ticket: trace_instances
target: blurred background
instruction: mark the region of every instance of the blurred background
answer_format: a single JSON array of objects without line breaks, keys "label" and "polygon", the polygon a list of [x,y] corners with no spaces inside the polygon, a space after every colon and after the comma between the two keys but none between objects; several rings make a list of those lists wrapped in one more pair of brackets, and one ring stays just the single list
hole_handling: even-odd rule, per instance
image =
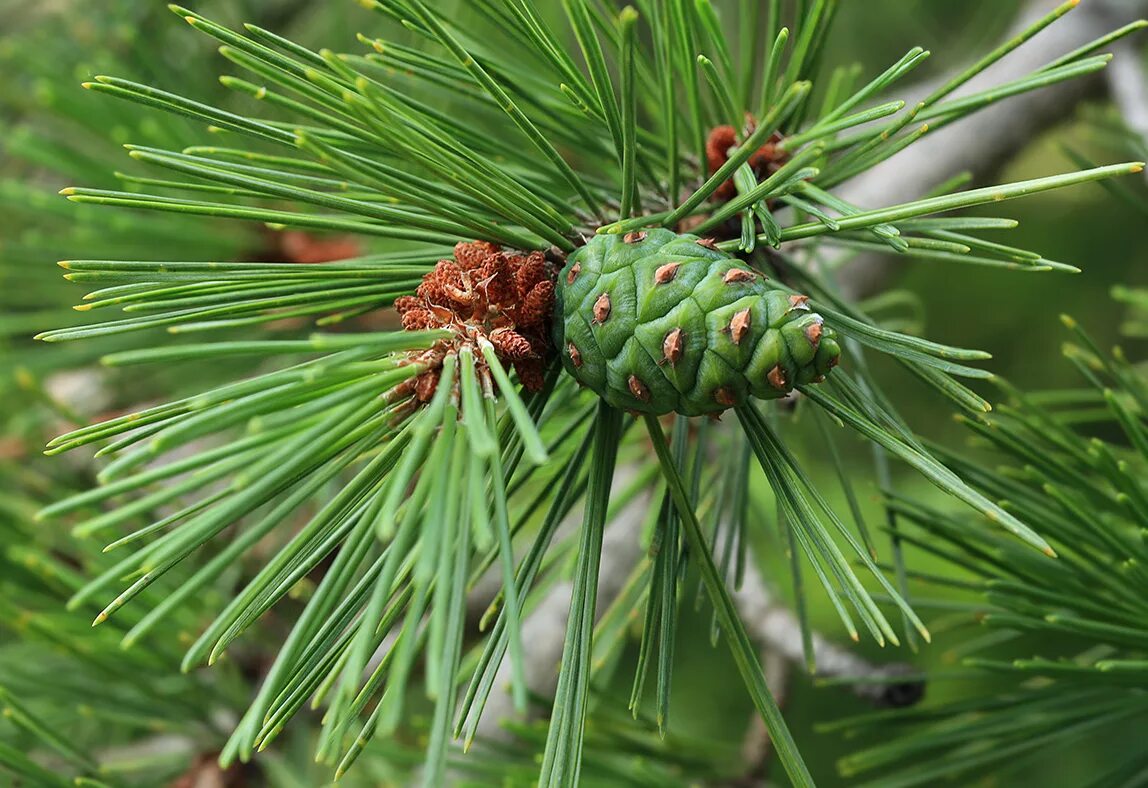
[{"label": "blurred background", "polygon": [[[199,125],[87,93],[79,83],[105,72],[242,107],[249,98],[226,94],[216,80],[230,65],[160,2],[129,0],[27,2],[0,0],[0,370],[0,546],[13,564],[33,548],[55,550],[76,568],[95,558],[72,545],[70,535],[57,524],[31,525],[36,509],[90,483],[93,471],[81,457],[42,458],[39,447],[65,426],[171,390],[161,371],[149,366],[112,374],[92,364],[110,345],[33,346],[31,335],[78,319],[69,308],[83,292],[60,278],[59,259],[263,259],[303,254],[253,227],[154,214],[131,221],[120,212],[70,204],[55,194],[68,185],[118,187],[114,172],[134,169],[119,145],[203,141]],[[1082,268],[1082,274],[1026,274],[917,262],[889,279],[883,289],[908,293],[903,310],[907,323],[938,342],[990,351],[992,371],[1025,389],[1076,386],[1076,371],[1059,354],[1065,336],[1058,318],[1064,312],[1082,323],[1103,348],[1123,340],[1133,360],[1145,357],[1143,342],[1118,339],[1126,314],[1111,292],[1118,285],[1148,285],[1148,217],[1142,182],[1125,184],[1139,202],[1092,185],[1033,196],[990,211],[1020,221],[1007,242]],[[841,5],[827,65],[856,63],[871,77],[916,44],[934,52],[916,77],[936,77],[984,53],[1006,33],[1023,4],[1017,0],[848,0]],[[724,648],[710,649],[707,635],[683,636],[676,673],[674,735],[739,746],[753,711]],[[1102,164],[1135,158],[1126,138],[1113,131],[1115,110],[1102,89],[1091,102],[1066,107],[1061,122],[1026,140],[995,178],[1009,181],[1068,171],[1082,160]],[[361,51],[354,34],[377,35],[382,21],[351,0],[199,0],[193,10],[230,25],[250,20],[314,48]],[[819,785],[848,784],[836,774],[835,762],[857,745],[843,735],[817,731],[817,725],[867,708],[842,687],[819,687],[800,674],[789,679],[785,713]],[[884,653],[868,644],[857,647],[874,662],[908,661],[931,674],[926,703],[961,696],[970,686],[953,668],[960,647],[977,632],[958,628],[915,652]],[[891,367],[879,369],[909,423],[940,444],[962,445],[967,433],[949,419],[949,406]],[[307,729],[299,720],[297,737],[283,740],[267,759],[271,769],[226,785],[321,785],[326,773],[308,770]],[[1046,775],[1028,771],[998,784],[1077,785],[1106,757],[1102,747],[1091,746],[1050,761]],[[12,597],[0,605],[0,687],[31,658]],[[766,575],[782,597],[790,593],[785,556],[762,536]],[[167,781],[192,774],[202,753],[176,752],[158,772]],[[871,524],[882,520],[875,481],[861,470],[857,489]],[[825,457],[804,456],[833,503],[845,505]],[[828,637],[844,641],[829,604],[821,599],[812,618]],[[899,490],[929,501],[938,497],[920,478],[906,473],[895,480]],[[178,671],[178,642],[146,667],[158,678]],[[52,611],[48,592],[41,613],[77,632],[87,627],[82,615]],[[845,458],[845,467],[868,467],[870,450],[858,441]],[[910,565],[921,571],[953,571],[910,551]],[[350,775],[344,784],[382,784],[386,774],[367,772]],[[229,696],[241,700],[246,690],[241,668],[222,666],[237,675]],[[1129,731],[1129,742],[1108,742],[1111,747],[1143,745],[1143,732]],[[992,141],[971,135],[960,143],[975,151]],[[696,633],[708,632],[709,612],[697,614]],[[92,723],[78,734],[100,741],[100,726]],[[620,692],[629,692],[629,672],[618,670]],[[194,603],[209,611],[214,599]]]}]

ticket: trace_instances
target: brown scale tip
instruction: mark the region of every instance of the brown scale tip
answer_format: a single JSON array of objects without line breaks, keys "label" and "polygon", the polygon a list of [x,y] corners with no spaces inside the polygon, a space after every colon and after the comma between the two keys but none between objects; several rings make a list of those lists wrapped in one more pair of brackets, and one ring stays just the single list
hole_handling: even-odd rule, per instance
[{"label": "brown scale tip", "polygon": [[696,241],[697,245],[710,250],[717,251],[718,247],[716,239],[712,238],[701,238]]},{"label": "brown scale tip", "polygon": [[582,355],[574,343],[568,343],[568,353],[572,363],[575,368],[581,368],[583,364],[583,360]]},{"label": "brown scale tip", "polygon": [[726,387],[719,387],[714,392],[713,396],[715,401],[720,405],[727,407],[732,407],[736,405],[736,398],[733,391]]},{"label": "brown scale tip", "polygon": [[668,363],[672,366],[675,366],[682,356],[684,350],[683,331],[680,327],[669,331],[663,340],[663,352],[664,356],[663,363]]},{"label": "brown scale tip", "polygon": [[630,391],[635,398],[643,402],[648,402],[650,399],[650,392],[647,386],[635,375],[631,375],[628,380],[628,386]]},{"label": "brown scale tip", "polygon": [[605,322],[610,316],[611,312],[611,301],[608,293],[603,293],[598,298],[593,307],[593,312],[594,322],[601,324]]},{"label": "brown scale tip", "polygon": [[568,272],[566,280],[568,286],[573,284],[582,269],[580,263],[575,263]]},{"label": "brown scale tip", "polygon": [[631,232],[626,234],[623,239],[624,243],[630,245],[642,242],[649,236],[645,231],[638,231],[636,232]]},{"label": "brown scale tip", "polygon": [[757,277],[752,271],[740,268],[731,268],[723,277],[723,282],[728,285],[738,283],[743,283],[752,281]]},{"label": "brown scale tip", "polygon": [[820,322],[815,322],[808,326],[804,332],[807,339],[815,349],[819,346],[824,330],[823,324]]},{"label": "brown scale tip", "polygon": [[655,271],[654,280],[656,284],[665,284],[670,282],[675,278],[680,267],[680,263],[675,262],[662,265]]},{"label": "brown scale tip", "polygon": [[752,320],[750,309],[747,308],[735,314],[731,320],[728,329],[732,341],[735,345],[739,345],[751,328]]},{"label": "brown scale tip", "polygon": [[810,300],[809,296],[803,295],[791,295],[789,299],[792,309],[795,309],[808,311],[810,308],[808,304]]},{"label": "brown scale tip", "polygon": [[775,365],[772,370],[768,373],[768,381],[774,388],[780,391],[788,391],[788,380],[784,369],[779,365]]}]

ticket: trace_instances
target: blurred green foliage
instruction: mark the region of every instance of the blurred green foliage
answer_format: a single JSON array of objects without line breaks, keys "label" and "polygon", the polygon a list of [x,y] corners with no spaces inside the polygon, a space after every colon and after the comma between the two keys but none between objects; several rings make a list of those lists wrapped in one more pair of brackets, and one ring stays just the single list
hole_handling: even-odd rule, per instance
[{"label": "blurred green foliage", "polygon": [[[0,3],[0,63],[11,78],[0,81],[0,112],[6,148],[0,159],[0,175],[35,184],[31,190],[0,195],[4,214],[0,219],[0,287],[49,327],[61,302],[54,257],[100,254],[98,249],[60,249],[51,224],[39,225],[46,211],[61,211],[60,223],[71,221],[51,193],[77,179],[94,186],[110,175],[113,143],[145,141],[155,114],[127,112],[114,128],[94,127],[114,120],[94,113],[121,111],[105,99],[83,95],[78,82],[127,61],[140,81],[171,82],[208,91],[215,70],[195,66],[211,49],[169,13],[151,13],[134,0],[101,3],[97,14],[88,5],[61,1],[31,7],[25,2]],[[1060,357],[1059,313],[1071,313],[1104,348],[1116,342],[1125,313],[1110,298],[1114,285],[1148,285],[1148,254],[1143,213],[1114,199],[1098,186],[1036,196],[1010,205],[1008,215],[1021,222],[1008,239],[1019,247],[1046,249],[1053,258],[1082,267],[1082,274],[1021,275],[981,270],[967,276],[961,269],[915,265],[893,285],[914,291],[923,304],[928,335],[939,342],[993,352],[992,370],[1024,388],[1072,386],[1076,373]],[[837,63],[860,62],[870,76],[914,44],[935,52],[920,76],[940,73],[997,38],[1020,3],[1014,0],[854,0],[844,3],[829,50]],[[739,740],[752,711],[724,649],[711,651],[700,636],[681,645],[682,667],[676,672],[674,734]],[[309,4],[302,14],[289,16],[279,0],[203,0],[194,8],[225,23],[249,19],[279,21],[301,42],[336,49],[353,47],[355,31],[369,33],[377,21],[348,0]],[[814,723],[862,710],[864,704],[839,689],[817,689],[801,678],[794,682],[787,710],[790,725],[820,785],[838,784],[834,763],[854,746],[842,737],[814,733]],[[1066,145],[1102,163],[1121,156],[1086,118],[1069,118],[1065,125],[1031,144],[1001,178],[1019,179],[1067,169]],[[935,415],[947,406],[909,380],[897,390],[896,403],[914,427],[941,441],[962,440],[965,432]],[[959,632],[921,650],[915,662],[944,674],[965,634]],[[874,481],[859,485],[868,518],[879,523],[882,513]],[[1075,773],[1027,774],[1031,785],[1076,785]],[[942,680],[930,685],[930,703],[964,693],[963,685]],[[1075,768],[1086,775],[1107,757],[1101,750],[1082,755]],[[898,488],[926,499],[936,498],[930,487],[906,477]],[[925,572],[941,569],[937,561],[911,550],[910,565]],[[827,602],[812,617],[831,634],[838,634]],[[868,448],[857,441],[848,462],[860,464],[868,460]],[[784,558],[776,548],[766,560],[784,578]],[[22,502],[9,510],[25,518],[36,502]],[[347,781],[383,779],[369,768]],[[862,645],[876,661],[897,657]],[[834,504],[845,503],[834,487],[825,492]],[[1135,731],[1127,742],[1109,742],[1110,747],[1135,746]],[[92,145],[67,145],[79,133]],[[271,771],[295,769],[272,759]],[[1129,349],[1134,358],[1144,356],[1142,343]],[[831,468],[820,468],[819,478],[833,479]],[[11,346],[22,351],[26,343],[14,336]]]}]

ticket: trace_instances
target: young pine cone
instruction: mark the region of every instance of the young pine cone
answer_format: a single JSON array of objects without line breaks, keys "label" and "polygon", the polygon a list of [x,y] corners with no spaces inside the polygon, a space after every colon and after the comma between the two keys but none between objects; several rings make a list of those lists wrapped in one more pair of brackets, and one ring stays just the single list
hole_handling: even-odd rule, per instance
[{"label": "young pine cone", "polygon": [[567,371],[615,407],[652,414],[678,413],[689,416],[717,413],[745,402],[751,396],[769,400],[787,396],[795,385],[819,381],[839,362],[840,350],[835,334],[808,305],[808,299],[772,288],[760,274],[696,236],[660,229],[626,235],[598,235],[571,256],[558,278],[559,302],[555,311],[555,341]]}]

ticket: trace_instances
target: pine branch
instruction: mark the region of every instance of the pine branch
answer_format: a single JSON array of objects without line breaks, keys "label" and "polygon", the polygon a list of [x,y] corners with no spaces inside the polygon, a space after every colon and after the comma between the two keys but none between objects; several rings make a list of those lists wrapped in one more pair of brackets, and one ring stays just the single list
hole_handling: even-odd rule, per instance
[{"label": "pine branch", "polygon": [[[317,757],[341,775],[366,753],[369,740],[399,732],[418,660],[425,662],[424,694],[435,704],[424,772],[432,781],[445,772],[451,734],[472,740],[508,666],[513,704],[524,707],[528,688],[524,611],[540,602],[538,627],[565,631],[552,723],[540,740],[544,783],[570,785],[581,775],[592,673],[624,639],[628,612],[644,604],[642,650],[632,706],[636,712],[647,667],[657,663],[657,728],[665,730],[681,580],[687,564],[699,570],[721,634],[795,784],[812,781],[774,700],[728,584],[748,563],[746,531],[754,457],[770,483],[797,569],[806,558],[848,633],[894,644],[902,637],[878,602],[891,601],[909,632],[929,633],[875,560],[862,522],[846,525],[750,396],[775,401],[795,391],[1018,538],[1052,553],[1040,535],[945,466],[914,436],[867,373],[863,353],[880,351],[971,413],[987,406],[956,377],[984,377],[984,355],[893,333],[838,295],[835,281],[793,265],[791,248],[876,244],[925,259],[1049,271],[1068,267],[973,234],[1009,223],[932,214],[1139,170],[1128,164],[931,198],[865,204],[841,196],[835,186],[925,139],[918,118],[944,125],[1018,95],[1095,74],[1108,60],[1084,51],[969,97],[949,95],[1006,51],[1000,49],[914,105],[873,102],[925,57],[917,48],[858,90],[843,70],[821,81],[822,50],[837,2],[802,3],[790,48],[771,3],[776,50],[736,56],[711,3],[637,4],[647,15],[582,0],[566,2],[570,27],[556,30],[522,0],[444,7],[412,0],[376,0],[373,10],[401,24],[420,46],[364,40],[366,55],[313,51],[256,27],[235,31],[180,7],[173,10],[258,81],[224,77],[224,87],[254,101],[255,111],[122,78],[98,76],[88,89],[215,129],[256,150],[168,141],[129,149],[133,161],[164,170],[165,177],[125,175],[126,189],[66,189],[72,203],[151,212],[140,228],[219,220],[356,233],[376,239],[380,249],[333,265],[149,261],[152,255],[66,262],[67,278],[95,286],[78,310],[125,317],[43,332],[46,342],[107,341],[159,330],[206,340],[108,353],[109,364],[263,362],[257,373],[73,431],[49,444],[52,454],[98,443],[107,486],[49,507],[47,515],[79,515],[78,534],[133,528],[110,544],[134,550],[73,591],[73,605],[117,591],[96,622],[127,620],[125,646],[159,630],[268,538],[282,539],[205,627],[183,658],[186,669],[224,657],[283,597],[318,578],[221,758],[234,764],[269,746],[308,700],[327,706]],[[487,639],[463,661],[464,591],[492,565],[504,581]],[[636,559],[636,525],[612,522],[614,467],[637,461],[631,495],[653,494],[644,508],[654,536],[649,560]],[[403,329],[298,336],[301,322],[346,323],[393,307]],[[764,614],[763,640],[787,635],[818,648],[806,621]],[[688,418],[734,407],[739,431],[694,430]],[[642,413],[650,443],[624,440],[623,409]],[[218,448],[180,459],[173,453],[217,433]],[[287,337],[251,340],[246,332],[286,323]],[[560,44],[568,33],[576,37],[589,73]],[[868,669],[827,651],[829,666],[848,672]],[[559,525],[580,506],[584,525],[568,536]],[[681,222],[718,234],[710,240],[681,232]],[[677,413],[670,446],[658,417]],[[212,552],[203,550],[237,525],[236,537]],[[782,255],[753,254],[761,242],[783,248]],[[539,676],[552,678],[553,661],[538,658]],[[846,347],[855,367],[833,370]],[[774,83],[753,88],[761,65]],[[614,601],[595,627],[600,603]]]},{"label": "pine branch", "polygon": [[[1075,747],[1141,729],[1148,717],[1148,703],[1143,692],[1148,644],[1144,595],[1148,577],[1139,568],[1148,552],[1141,537],[1148,513],[1143,481],[1148,461],[1148,388],[1143,365],[1132,364],[1119,349],[1106,355],[1070,317],[1063,320],[1073,336],[1063,353],[1084,379],[1085,388],[1027,394],[1002,383],[1003,403],[993,415],[964,421],[993,459],[949,456],[950,463],[961,469],[984,494],[1009,501],[1011,510],[1042,526],[1064,558],[1054,564],[1040,562],[957,515],[893,494],[888,505],[897,518],[914,527],[900,537],[963,572],[963,579],[940,575],[916,576],[937,588],[962,592],[934,602],[958,628],[977,623],[989,631],[983,637],[964,637],[950,652],[971,675],[989,675],[1008,684],[971,684],[969,692],[929,710],[879,716],[904,734],[860,749],[839,764],[846,777],[880,771],[874,785],[929,785],[942,778],[969,780],[980,774],[1007,782],[1037,759],[1046,764],[1058,755],[1074,758]],[[1148,768],[1144,753],[1135,745],[1114,749],[1109,763],[1096,774],[1095,785],[1121,784]],[[871,724],[877,714],[825,726],[840,730]]]},{"label": "pine branch", "polygon": [[[897,155],[844,183],[839,195],[846,201],[861,206],[885,205],[919,198],[959,173],[968,173],[973,183],[984,183],[1041,133],[1070,119],[1080,103],[1104,94],[1106,79],[1099,74],[1062,82],[982,110],[940,130],[927,133],[920,140]],[[1000,63],[972,78],[957,95],[970,95],[1045,68],[1058,58],[1148,15],[1148,3],[1138,0],[1090,0],[1073,9],[1068,23],[1052,25]],[[877,291],[898,264],[896,256],[864,255],[850,261],[842,283],[850,294],[860,298]],[[1060,4],[1059,0],[1030,0],[1015,23],[1010,36],[1025,29]],[[906,100],[910,106],[949,81],[953,75],[946,75],[916,88]],[[1127,51],[1116,60],[1129,60]]]},{"label": "pine branch", "polygon": [[[970,171],[975,181],[984,181],[1034,136],[1037,130],[1063,121],[1072,105],[1096,93],[1100,87],[1097,79],[1070,81],[980,113],[924,139],[897,156],[846,183],[842,192],[845,201],[863,205],[908,201],[922,195],[954,173]],[[1095,39],[1144,12],[1135,8],[1117,9],[1101,3],[1090,3],[1075,12],[1072,25],[1054,26],[1055,35],[1047,33],[997,69],[985,72],[963,88],[963,93],[972,94],[994,84],[1019,77],[1043,67],[1057,56]],[[743,620],[751,622],[750,633],[760,643],[783,650],[787,658],[798,664],[806,659],[802,651],[794,651],[796,621],[791,612],[775,604],[751,559],[740,591],[735,595]],[[814,641],[820,668],[830,675],[861,677],[875,675],[875,669],[849,652],[838,650],[818,635]],[[849,291],[860,295],[875,289],[877,278],[884,279],[889,257],[883,255],[878,261],[865,258],[851,262],[843,281]],[[1032,3],[1015,25],[1021,31],[1046,12],[1049,2]],[[948,75],[917,91],[923,98],[952,79]],[[882,693],[889,689],[887,685],[858,685],[858,691]],[[629,575],[629,567],[621,563],[617,568],[621,577]],[[531,654],[546,664],[554,663],[543,655]],[[976,145],[965,144],[970,138],[978,140]]]},{"label": "pine branch", "polygon": [[[871,663],[849,648],[840,646],[816,632],[811,635],[812,653],[807,655],[803,646],[802,625],[792,610],[771,593],[755,561],[751,560],[747,565],[740,588],[733,595],[741,617],[746,623],[748,634],[765,652],[779,656],[802,671],[812,663],[815,677],[836,680],[849,685],[855,694],[879,707],[912,706],[924,693],[924,681],[908,677],[915,672],[910,665],[899,663],[880,665]],[[903,682],[889,682],[884,680],[900,676],[906,677]]]}]

